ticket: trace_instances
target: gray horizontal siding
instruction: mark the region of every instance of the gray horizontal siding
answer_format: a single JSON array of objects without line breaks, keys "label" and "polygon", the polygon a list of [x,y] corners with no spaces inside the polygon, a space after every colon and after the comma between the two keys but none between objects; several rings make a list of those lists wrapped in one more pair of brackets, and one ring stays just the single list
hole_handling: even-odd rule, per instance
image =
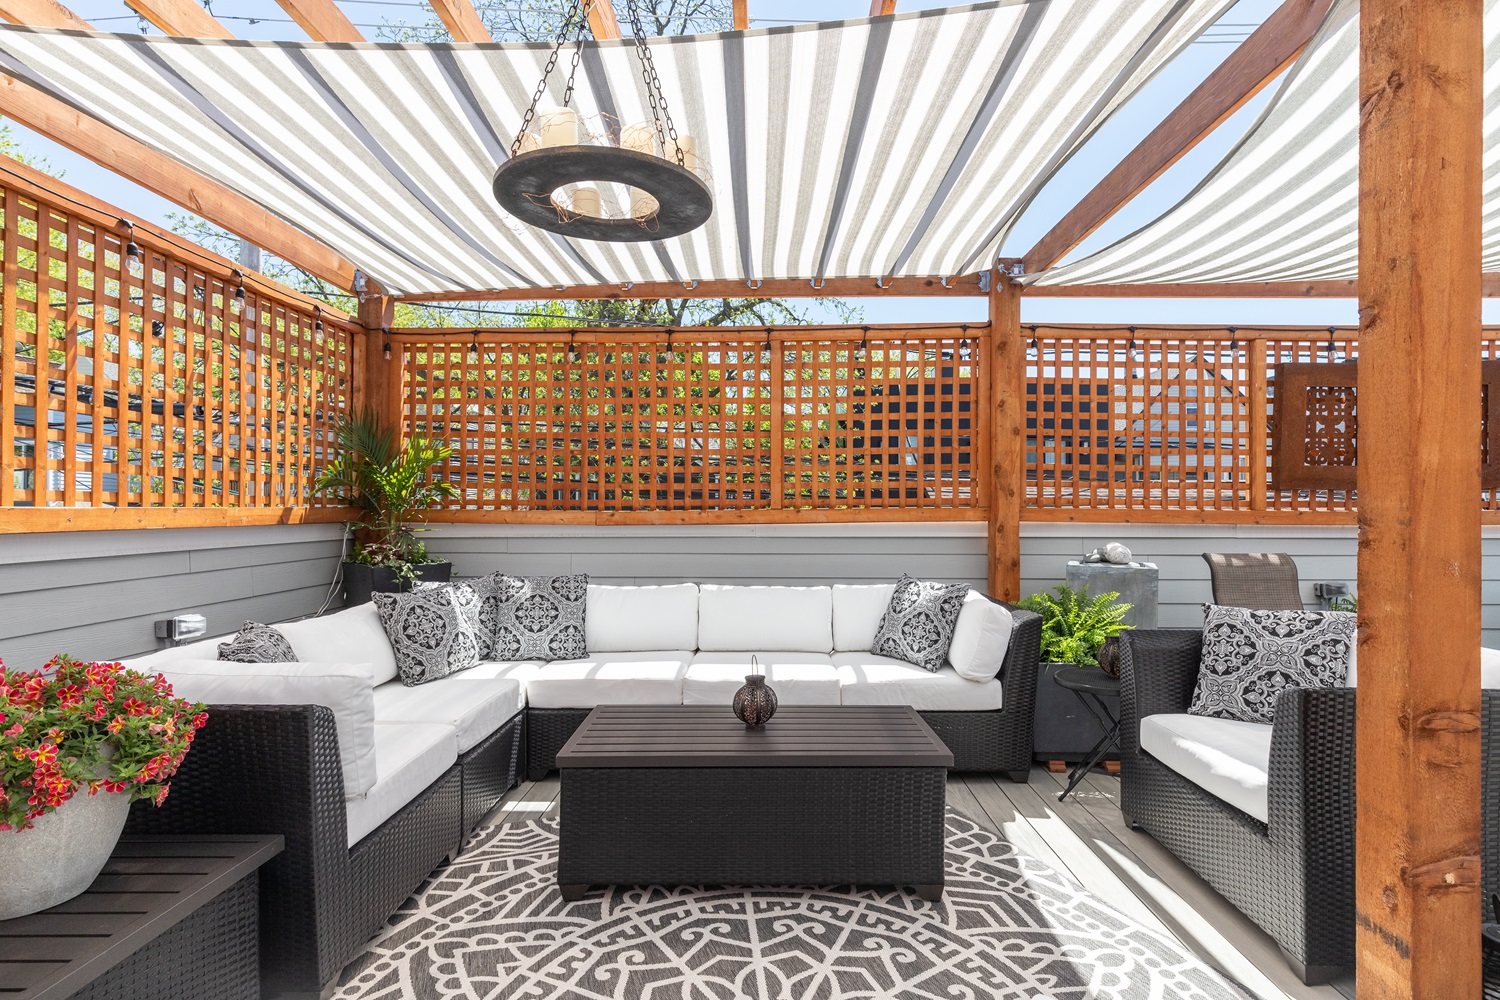
[{"label": "gray horizontal siding", "polygon": [[10,666],[30,670],[61,651],[90,660],[120,658],[157,649],[152,622],[181,613],[204,613],[212,635],[236,630],[244,620],[280,621],[312,614],[323,604],[342,546],[341,525],[279,525],[216,529],[182,529],[46,533],[0,536],[0,657]]}]

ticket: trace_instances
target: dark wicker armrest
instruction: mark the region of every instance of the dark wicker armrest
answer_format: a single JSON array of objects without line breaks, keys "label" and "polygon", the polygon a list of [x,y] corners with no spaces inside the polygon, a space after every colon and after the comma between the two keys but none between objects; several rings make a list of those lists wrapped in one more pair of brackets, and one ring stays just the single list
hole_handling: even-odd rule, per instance
[{"label": "dark wicker armrest", "polygon": [[350,906],[356,888],[347,876],[348,854],[343,779],[333,712],[325,706],[209,706],[209,719],[171,784],[170,796],[159,809],[141,802],[133,805],[128,830],[143,833],[280,833],[286,838],[285,851],[261,869],[263,953],[279,967],[308,970],[307,978],[320,983],[327,978],[323,971],[346,956],[336,956],[328,934],[319,931],[335,922],[332,918]]},{"label": "dark wicker armrest", "polygon": [[1009,610],[1013,619],[1013,627],[1006,654],[997,677],[1002,683],[1005,709],[1010,710],[1013,706],[1028,718],[1033,716],[1039,667],[1042,625],[1041,616],[1009,603],[996,601]]},{"label": "dark wicker armrest", "polygon": [[1121,752],[1129,753],[1137,750],[1139,720],[1150,715],[1184,713],[1190,705],[1201,661],[1202,632],[1195,629],[1158,629],[1125,632],[1121,634],[1120,676],[1121,682]]}]

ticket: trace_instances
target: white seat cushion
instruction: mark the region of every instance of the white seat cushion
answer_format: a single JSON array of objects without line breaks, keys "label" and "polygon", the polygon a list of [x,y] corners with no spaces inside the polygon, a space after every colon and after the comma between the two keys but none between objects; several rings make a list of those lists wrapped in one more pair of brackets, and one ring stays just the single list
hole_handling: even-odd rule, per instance
[{"label": "white seat cushion", "polygon": [[394,680],[374,688],[375,723],[437,723],[453,726],[456,731],[458,753],[464,754],[506,724],[522,709],[524,698],[520,681],[512,678],[467,678],[464,672],[409,688]]},{"label": "white seat cushion", "polygon": [[162,671],[166,664],[181,661],[209,661],[218,659],[218,645],[233,638],[233,634],[209,638],[179,646],[166,648],[141,656],[121,661],[123,666],[146,674],[152,674]]},{"label": "white seat cushion", "polygon": [[373,602],[355,606],[326,616],[276,624],[275,626],[289,641],[300,662],[369,662],[374,667],[374,684],[384,684],[398,675],[395,654]]},{"label": "white seat cushion", "polygon": [[525,683],[528,706],[536,708],[592,708],[604,704],[663,705],[682,703],[682,680],[693,655],[688,650],[604,653],[582,659],[553,661],[532,671]]},{"label": "white seat cushion", "polygon": [[176,696],[213,705],[323,705],[333,712],[343,774],[345,797],[352,798],[366,794],[376,781],[373,685],[369,663],[245,663],[211,660],[171,660],[156,668],[172,686]]},{"label": "white seat cushion", "polygon": [[842,702],[846,705],[907,705],[920,711],[976,711],[997,710],[1002,707],[1003,695],[1001,682],[994,678],[981,682],[964,679],[949,665],[932,672],[902,660],[870,653],[835,653],[832,659],[840,677]]},{"label": "white seat cushion", "polygon": [[702,585],[699,597],[699,628],[697,648],[702,651],[729,651],[764,650],[830,652],[833,648],[831,587],[782,587]]},{"label": "white seat cushion", "polygon": [[758,671],[766,676],[768,685],[774,690],[780,705],[837,705],[841,703],[840,680],[828,653],[759,651],[755,652],[700,652],[693,659],[683,680],[683,704],[702,704],[730,706],[735,692],[746,682],[752,655],[758,659]]},{"label": "white seat cushion", "polygon": [[458,755],[456,733],[452,726],[430,723],[380,723],[375,725],[376,782],[364,796],[346,801],[347,844],[352,847],[399,811],[455,764]]},{"label": "white seat cushion", "polygon": [[699,588],[695,583],[660,586],[610,586],[590,584],[587,591],[586,640],[589,654],[625,651],[646,651],[695,647],[698,640],[698,616]]},{"label": "white seat cushion", "polygon": [[1263,822],[1268,822],[1268,778],[1272,725],[1186,714],[1162,714],[1145,717],[1140,724],[1140,746],[1144,751],[1175,772],[1229,804]]},{"label": "white seat cushion", "polygon": [[527,684],[544,666],[544,661],[483,661],[476,666],[452,675],[444,680],[484,680],[500,678],[514,679],[520,684],[522,704],[527,704]]},{"label": "white seat cushion", "polygon": [[998,676],[1006,654],[1013,626],[1013,617],[1008,609],[990,600],[980,592],[970,588],[954,628],[948,656],[949,663],[963,678],[975,681],[984,681]]},{"label": "white seat cushion", "polygon": [[864,652],[871,648],[881,620],[894,593],[895,587],[893,583],[873,585],[833,585],[831,593],[833,650],[837,652],[846,651]]}]

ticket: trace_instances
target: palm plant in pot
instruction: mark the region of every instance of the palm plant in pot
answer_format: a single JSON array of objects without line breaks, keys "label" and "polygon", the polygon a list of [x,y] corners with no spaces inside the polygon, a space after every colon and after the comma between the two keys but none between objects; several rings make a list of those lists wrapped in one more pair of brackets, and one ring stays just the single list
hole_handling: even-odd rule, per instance
[{"label": "palm plant in pot", "polygon": [[158,804],[168,795],[169,783],[207,719],[204,706],[176,698],[162,675],[146,675],[114,663],[81,662],[60,655],[35,672],[8,672],[0,661],[0,921],[57,905],[89,888],[108,859],[121,833],[132,801],[146,798]]},{"label": "palm plant in pot", "polygon": [[1020,601],[1019,606],[1042,616],[1041,673],[1037,689],[1034,734],[1035,756],[1045,760],[1082,760],[1100,735],[1097,724],[1073,693],[1052,681],[1056,671],[1072,666],[1092,667],[1113,675],[1119,633],[1131,628],[1123,619],[1133,606],[1119,601],[1119,592],[1102,593],[1090,599],[1086,586],[1076,590],[1061,583],[1050,592],[1037,593]]},{"label": "palm plant in pot", "polygon": [[420,438],[400,439],[397,431],[370,408],[342,418],[335,431],[340,455],[326,466],[314,484],[317,492],[358,509],[362,516],[353,525],[356,545],[351,556],[343,565],[346,604],[368,603],[371,593],[408,590],[418,581],[447,581],[451,572],[451,562],[431,560],[418,534],[428,509],[458,492],[454,484],[430,479],[431,470],[451,458],[452,448]]}]

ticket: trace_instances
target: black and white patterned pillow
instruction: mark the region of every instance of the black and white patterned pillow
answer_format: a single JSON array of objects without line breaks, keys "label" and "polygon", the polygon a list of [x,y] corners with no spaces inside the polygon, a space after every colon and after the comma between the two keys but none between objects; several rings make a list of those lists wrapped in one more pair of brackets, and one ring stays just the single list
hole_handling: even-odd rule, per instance
[{"label": "black and white patterned pillow", "polygon": [[1201,663],[1189,710],[1192,714],[1271,724],[1278,694],[1287,688],[1318,688],[1343,686],[1356,637],[1356,614],[1349,612],[1256,610],[1206,604]]},{"label": "black and white patterned pillow", "polygon": [[879,623],[871,653],[901,659],[933,672],[938,671],[947,659],[956,623],[969,590],[969,584],[947,584],[920,581],[903,574]]},{"label": "black and white patterned pillow", "polygon": [[222,643],[218,647],[218,660],[248,663],[283,663],[298,662],[291,644],[280,631],[271,626],[251,621],[245,621],[241,629],[232,640]]},{"label": "black and white patterned pillow", "polygon": [[480,662],[479,643],[466,605],[470,603],[473,591],[463,584],[404,593],[377,593],[372,595],[383,627],[393,648],[399,677],[404,686],[412,686],[438,679],[475,666]]},{"label": "black and white patterned pillow", "polygon": [[581,658],[587,655],[585,629],[588,574],[526,578],[497,573],[490,577],[489,591],[483,595],[487,607],[481,617],[487,627],[493,627],[492,658],[496,660],[552,660]]},{"label": "black and white patterned pillow", "polygon": [[493,576],[454,582],[418,582],[413,590],[420,591],[451,590],[451,596],[474,634],[480,661],[491,659],[494,630],[491,613],[487,618],[486,609],[491,605],[485,598],[490,592]]}]

